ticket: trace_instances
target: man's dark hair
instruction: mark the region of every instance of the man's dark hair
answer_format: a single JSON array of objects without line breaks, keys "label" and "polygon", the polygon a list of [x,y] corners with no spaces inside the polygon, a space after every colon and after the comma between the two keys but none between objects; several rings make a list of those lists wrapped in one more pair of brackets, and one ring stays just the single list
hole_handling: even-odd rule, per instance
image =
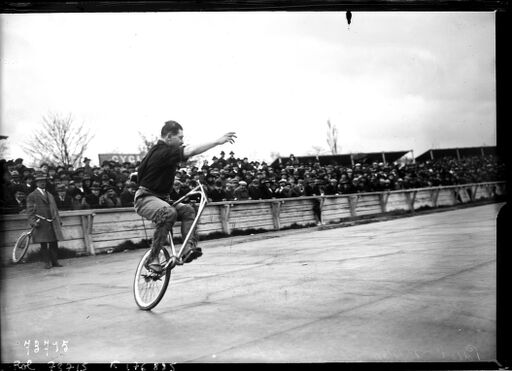
[{"label": "man's dark hair", "polygon": [[175,121],[166,121],[164,125],[161,130],[161,135],[162,137],[167,136],[168,133],[171,133],[173,135],[177,135],[179,131],[183,129],[181,125]]}]

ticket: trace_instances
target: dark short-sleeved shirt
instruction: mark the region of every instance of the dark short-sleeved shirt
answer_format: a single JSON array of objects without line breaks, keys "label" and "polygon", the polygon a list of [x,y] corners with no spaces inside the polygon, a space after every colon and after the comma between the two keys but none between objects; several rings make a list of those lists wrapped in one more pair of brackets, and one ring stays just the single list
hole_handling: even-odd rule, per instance
[{"label": "dark short-sleeved shirt", "polygon": [[160,140],[152,147],[143,159],[137,170],[138,181],[139,185],[147,188],[153,192],[160,194],[169,194],[173,185],[175,176],[176,169],[179,163],[186,160],[183,146],[171,146]]}]

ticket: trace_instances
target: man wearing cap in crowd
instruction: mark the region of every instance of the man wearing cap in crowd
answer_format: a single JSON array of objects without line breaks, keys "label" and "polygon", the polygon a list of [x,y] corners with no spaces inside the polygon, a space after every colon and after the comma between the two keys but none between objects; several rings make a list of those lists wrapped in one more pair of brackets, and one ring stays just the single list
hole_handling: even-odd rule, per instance
[{"label": "man wearing cap in crowd", "polygon": [[243,181],[239,181],[238,184],[239,184],[237,188],[235,188],[234,193],[235,200],[246,200],[250,199],[249,193],[247,187],[247,182]]},{"label": "man wearing cap in crowd", "polygon": [[287,185],[287,181],[284,179],[280,179],[278,188],[275,190],[274,195],[277,198],[286,198],[290,197],[290,187],[288,182],[288,187],[285,185]]},{"label": "man wearing cap in crowd", "polygon": [[[46,190],[46,184],[47,178],[46,174],[41,173],[36,175],[35,179],[37,187],[33,192],[28,195],[27,200],[27,211],[29,224],[36,227],[32,235],[32,242],[41,244],[41,254],[46,268],[57,267],[62,266],[58,261],[58,241],[63,239],[61,227],[61,222],[57,206],[54,198],[52,194]],[[52,222],[36,218],[36,215],[40,215],[48,219],[52,219]]]},{"label": "man wearing cap in crowd", "polygon": [[57,194],[55,198],[55,200],[58,210],[64,211],[65,210],[71,210],[71,208],[72,200],[70,195],[68,195],[66,187],[64,184],[59,184],[56,188],[56,192]]},{"label": "man wearing cap in crowd", "polygon": [[220,180],[216,180],[214,184],[214,187],[208,191],[208,195],[209,201],[216,202],[218,202],[226,200],[226,194],[224,190],[223,191],[222,183]]}]

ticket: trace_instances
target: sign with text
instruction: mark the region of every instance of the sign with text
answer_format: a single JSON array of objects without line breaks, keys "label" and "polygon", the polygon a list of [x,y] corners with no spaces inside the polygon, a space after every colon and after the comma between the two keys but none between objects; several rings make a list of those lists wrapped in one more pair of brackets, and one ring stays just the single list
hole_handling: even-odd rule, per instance
[{"label": "sign with text", "polygon": [[99,162],[100,166],[102,165],[104,161],[112,161],[117,162],[121,164],[128,162],[134,164],[139,161],[141,161],[145,154],[144,153],[134,154],[133,154],[108,153],[110,154],[99,154]]}]

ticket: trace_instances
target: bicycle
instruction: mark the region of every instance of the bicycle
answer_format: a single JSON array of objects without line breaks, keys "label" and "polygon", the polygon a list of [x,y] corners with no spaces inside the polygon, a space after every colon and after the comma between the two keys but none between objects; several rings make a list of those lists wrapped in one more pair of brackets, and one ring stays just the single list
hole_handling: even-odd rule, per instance
[{"label": "bicycle", "polygon": [[53,223],[54,219],[49,219],[42,216],[35,214],[36,221],[30,230],[23,232],[17,240],[14,246],[12,253],[12,259],[13,263],[17,263],[21,261],[25,255],[27,251],[31,241],[32,235],[37,226],[40,222],[41,219],[49,223]]},{"label": "bicycle", "polygon": [[171,249],[172,256],[164,245],[159,252],[159,259],[162,269],[158,272],[148,267],[149,259],[151,252],[151,248],[144,254],[137,267],[133,284],[133,288],[135,301],[139,308],[143,310],[151,310],[160,302],[165,293],[169,283],[172,269],[177,266],[185,264],[182,258],[183,251],[196,227],[200,217],[207,203],[207,197],[203,186],[198,181],[198,185],[185,195],[171,204],[173,206],[193,195],[198,194],[201,196],[196,216],[188,233],[182,243],[180,249],[176,254],[176,249],[173,241],[172,230],[169,231],[167,241]]}]

